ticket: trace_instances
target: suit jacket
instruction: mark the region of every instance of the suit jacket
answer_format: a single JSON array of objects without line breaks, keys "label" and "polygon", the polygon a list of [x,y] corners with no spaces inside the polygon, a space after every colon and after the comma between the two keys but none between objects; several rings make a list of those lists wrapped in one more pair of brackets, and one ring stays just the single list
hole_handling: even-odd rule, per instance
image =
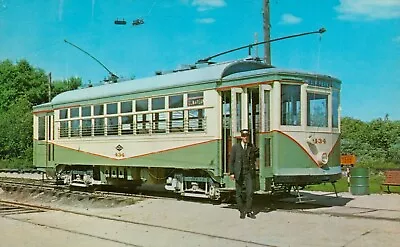
[{"label": "suit jacket", "polygon": [[242,169],[244,162],[248,162],[249,172],[254,175],[255,169],[255,162],[259,155],[259,149],[250,143],[247,144],[247,148],[245,151],[243,148],[241,144],[242,143],[236,143],[232,148],[229,161],[230,174],[234,174],[236,181],[240,177]]}]

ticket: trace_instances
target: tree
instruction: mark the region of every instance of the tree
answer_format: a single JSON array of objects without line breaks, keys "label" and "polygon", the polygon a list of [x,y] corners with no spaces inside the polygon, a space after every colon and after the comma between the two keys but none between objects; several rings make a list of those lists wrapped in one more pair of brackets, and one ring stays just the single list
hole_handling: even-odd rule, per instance
[{"label": "tree", "polygon": [[[14,64],[10,60],[0,61],[0,145],[0,159],[19,159],[32,160],[32,138],[33,132],[32,124],[33,120],[32,113],[32,106],[48,102],[48,86],[49,80],[47,75],[44,70],[32,66],[25,60],[21,60]],[[51,86],[52,95],[54,96],[62,92],[78,88],[81,84],[81,78],[72,77],[68,79],[54,82]]]},{"label": "tree", "polygon": [[53,82],[52,83],[51,88],[51,92],[52,98],[61,93],[67,91],[73,90],[78,88],[82,85],[82,81],[81,78],[75,77],[70,77],[72,78],[61,80],[56,80]]},{"label": "tree", "polygon": [[3,159],[18,158],[26,158],[29,160],[31,159],[31,155],[26,153],[27,150],[31,150],[32,142],[32,128],[33,120],[31,112],[31,103],[27,99],[27,97],[20,97],[10,104],[10,110],[1,113],[2,117],[0,121],[0,143],[2,143],[0,150],[0,155]]},{"label": "tree", "polygon": [[366,122],[348,117],[343,118],[341,121],[341,130],[342,134],[341,139],[341,147],[342,153],[349,153],[357,155],[359,160],[379,161],[400,163],[400,121],[390,121],[387,115],[384,119],[379,118],[368,122]]},{"label": "tree", "polygon": [[0,63],[0,106],[2,110],[8,110],[9,106],[17,99],[21,97],[26,97],[28,101],[35,105],[46,102],[47,96],[46,94],[47,90],[47,84],[48,80],[45,72],[41,69],[34,68],[25,60],[18,61],[15,65],[9,60],[6,60]]}]

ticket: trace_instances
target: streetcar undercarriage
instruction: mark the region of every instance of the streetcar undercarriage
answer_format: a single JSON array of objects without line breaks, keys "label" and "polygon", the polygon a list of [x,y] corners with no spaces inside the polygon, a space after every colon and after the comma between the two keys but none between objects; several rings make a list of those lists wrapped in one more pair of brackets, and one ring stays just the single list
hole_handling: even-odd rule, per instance
[{"label": "streetcar undercarriage", "polygon": [[[223,193],[234,191],[234,187],[228,187],[223,182],[219,182],[214,178],[207,171],[199,169],[193,170],[188,170],[168,168],[127,167],[75,165],[59,165],[57,168],[57,182],[73,187],[88,188],[99,186],[112,186],[118,188],[135,189],[139,186],[147,185],[151,186],[158,185],[163,187],[163,190],[173,192],[182,197],[188,197],[207,198],[213,200],[220,200]],[[334,184],[340,178],[340,174],[338,174],[319,176],[275,176],[271,179],[271,183],[265,192],[269,192],[273,194],[283,192],[288,194],[291,190],[298,191],[308,185],[317,184],[327,182]]]}]

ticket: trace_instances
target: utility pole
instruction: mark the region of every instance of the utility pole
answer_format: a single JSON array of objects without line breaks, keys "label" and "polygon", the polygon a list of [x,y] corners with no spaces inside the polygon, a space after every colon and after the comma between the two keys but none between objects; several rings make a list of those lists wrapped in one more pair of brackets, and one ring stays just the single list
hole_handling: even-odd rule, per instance
[{"label": "utility pole", "polygon": [[48,76],[48,100],[50,103],[51,99],[51,88],[52,78],[51,71]]},{"label": "utility pole", "polygon": [[[263,19],[264,37],[264,41],[269,41],[270,39],[270,8],[269,6],[270,0],[263,0]],[[270,42],[266,42],[264,45],[264,61],[267,65],[271,65],[271,57]]]},{"label": "utility pole", "polygon": [[[255,49],[255,57],[258,58],[259,58],[258,50],[258,46],[256,46]],[[255,43],[258,43],[258,35],[257,31],[254,35],[255,41]]]}]

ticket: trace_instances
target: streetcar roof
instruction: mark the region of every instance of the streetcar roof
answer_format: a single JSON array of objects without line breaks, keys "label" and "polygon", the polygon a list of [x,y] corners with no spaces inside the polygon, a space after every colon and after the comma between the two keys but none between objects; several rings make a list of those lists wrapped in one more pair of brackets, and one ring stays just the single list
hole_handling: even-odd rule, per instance
[{"label": "streetcar roof", "polygon": [[244,77],[259,75],[271,75],[295,77],[309,77],[321,79],[327,79],[340,82],[338,79],[330,76],[307,72],[272,68],[268,65],[252,60],[238,60],[240,61],[227,62],[205,66],[194,69],[190,69],[154,76],[139,79],[124,81],[116,83],[68,91],[57,95],[51,102],[35,106],[34,109],[41,108],[46,108],[59,105],[72,103],[81,101],[85,101],[137,93],[160,89],[192,85],[200,83],[207,83],[221,81],[222,79],[227,80],[233,80]]},{"label": "streetcar roof", "polygon": [[207,83],[217,81],[232,74],[248,71],[252,71],[272,67],[263,63],[252,61],[241,60],[239,61],[229,62],[212,65],[205,67],[180,71],[161,75],[109,84],[87,88],[79,89],[65,92],[58,95],[51,101],[51,105],[57,105],[85,100],[90,100],[129,94],[134,93],[163,88],[180,86],[193,84],[201,82]]},{"label": "streetcar roof", "polygon": [[224,77],[224,80],[231,80],[240,78],[248,76],[261,75],[259,74],[268,75],[268,74],[272,75],[285,76],[283,75],[295,77],[298,76],[303,78],[304,77],[312,77],[316,79],[327,79],[341,83],[340,82],[340,80],[332,76],[323,74],[316,73],[308,71],[296,70],[291,69],[273,68],[267,68],[269,69],[264,69],[249,71],[240,72],[233,74]]}]

